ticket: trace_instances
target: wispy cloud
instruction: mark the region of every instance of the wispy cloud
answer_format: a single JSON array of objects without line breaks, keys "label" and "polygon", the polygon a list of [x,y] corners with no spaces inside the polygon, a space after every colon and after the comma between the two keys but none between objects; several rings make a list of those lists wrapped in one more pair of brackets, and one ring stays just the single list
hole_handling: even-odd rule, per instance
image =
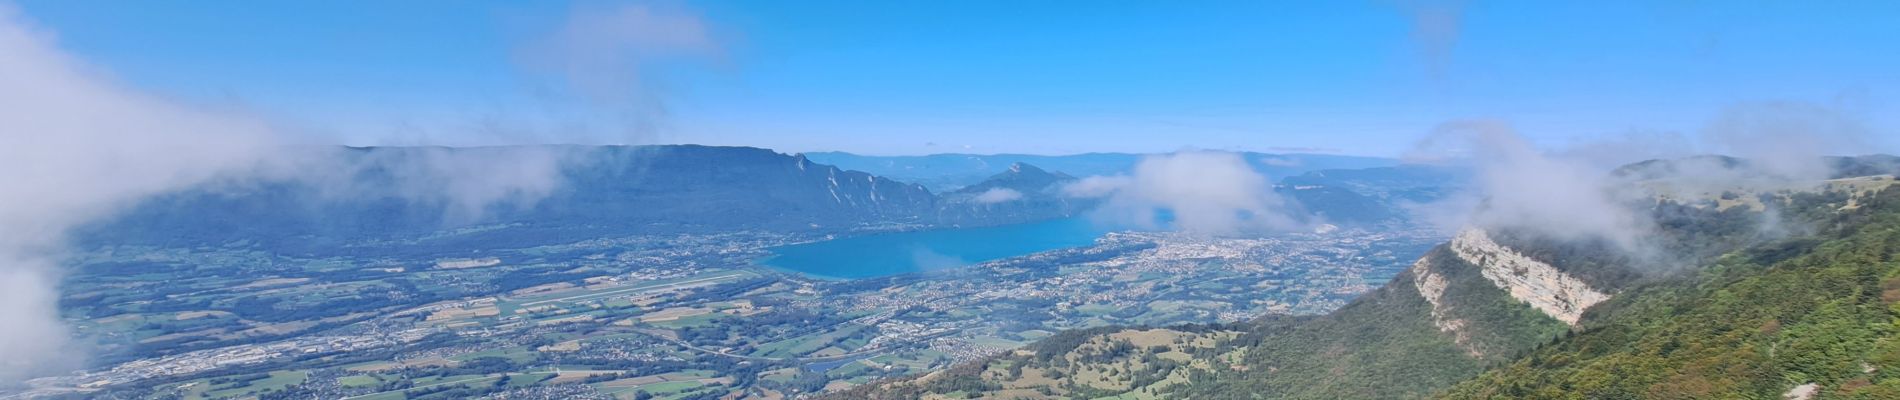
[{"label": "wispy cloud", "polygon": [[1465,120],[1445,123],[1434,129],[1408,156],[1414,160],[1469,162],[1475,173],[1471,192],[1442,201],[1423,209],[1427,220],[1438,222],[1448,229],[1471,225],[1489,228],[1527,229],[1546,233],[1553,238],[1579,240],[1604,240],[1626,249],[1635,249],[1648,228],[1647,222],[1612,191],[1606,170],[1581,159],[1554,154],[1535,147],[1508,124],[1493,120]]},{"label": "wispy cloud", "polygon": [[1870,130],[1860,117],[1842,111],[1837,107],[1805,102],[1771,101],[1742,103],[1728,107],[1703,130],[1702,139],[1712,152],[1746,158],[1762,172],[1792,179],[1819,179],[1825,177],[1832,171],[1818,156],[1867,154],[1876,151]]},{"label": "wispy cloud", "polygon": [[1463,21],[1466,5],[1466,0],[1398,0],[1398,5],[1412,20],[1412,38],[1419,47],[1419,51],[1426,64],[1428,72],[1436,78],[1445,74],[1452,60],[1453,53],[1458,43],[1463,30]]},{"label": "wispy cloud", "polygon": [[558,98],[578,99],[581,105],[598,110],[614,124],[621,125],[619,140],[630,136],[650,136],[668,112],[665,89],[652,75],[655,65],[669,61],[705,61],[719,58],[723,51],[721,42],[715,38],[709,24],[688,9],[677,7],[664,7],[647,3],[614,3],[575,6],[559,24],[541,34],[525,39],[516,51],[517,65],[552,84],[542,88]]}]

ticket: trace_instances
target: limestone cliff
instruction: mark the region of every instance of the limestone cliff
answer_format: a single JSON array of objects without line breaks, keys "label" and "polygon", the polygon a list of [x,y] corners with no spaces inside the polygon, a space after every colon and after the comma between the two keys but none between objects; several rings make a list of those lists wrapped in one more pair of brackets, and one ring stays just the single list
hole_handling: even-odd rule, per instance
[{"label": "limestone cliff", "polygon": [[1574,326],[1584,310],[1591,306],[1608,299],[1610,295],[1597,291],[1575,277],[1569,275],[1548,264],[1531,258],[1493,241],[1487,233],[1480,229],[1466,229],[1458,234],[1448,245],[1456,256],[1470,264],[1479,267],[1483,276],[1518,300],[1528,304],[1553,318]]}]

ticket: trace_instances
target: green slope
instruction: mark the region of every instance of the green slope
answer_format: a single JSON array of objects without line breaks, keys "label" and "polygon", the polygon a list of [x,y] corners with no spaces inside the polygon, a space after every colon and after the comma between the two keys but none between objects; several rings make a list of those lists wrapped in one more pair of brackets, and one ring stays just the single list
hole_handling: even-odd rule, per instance
[{"label": "green slope", "polygon": [[1193,383],[1175,389],[1174,396],[1190,398],[1230,398],[1244,394],[1264,397],[1305,399],[1421,397],[1481,372],[1486,364],[1507,360],[1521,352],[1567,331],[1566,325],[1516,301],[1478,274],[1475,266],[1464,263],[1442,247],[1427,254],[1426,259],[1449,283],[1442,300],[1452,317],[1465,323],[1456,333],[1443,332],[1434,323],[1431,306],[1415,289],[1415,273],[1408,271],[1384,287],[1331,314],[1288,329],[1256,329],[1228,345],[1246,350],[1239,368],[1216,369],[1194,373]]},{"label": "green slope", "polygon": [[[1270,317],[1248,323],[1155,330],[1104,328],[1060,334],[1021,350],[918,378],[869,384],[833,397],[850,399],[1055,398],[1327,399],[1336,398],[1777,398],[1799,384],[1814,383],[1819,397],[1900,398],[1900,371],[1891,368],[1900,357],[1900,344],[1894,344],[1900,295],[1900,190],[1838,190],[1826,185],[1822,191],[1763,195],[1778,213],[1660,201],[1649,211],[1660,229],[1648,240],[1660,250],[1645,255],[1614,251],[1604,244],[1546,239],[1520,232],[1494,232],[1497,243],[1576,278],[1611,298],[1585,311],[1574,328],[1513,297],[1442,245],[1419,262],[1444,282],[1436,307],[1420,293],[1421,270],[1418,266],[1331,314],[1315,317]],[[1158,346],[1132,342],[1134,332],[1159,332],[1183,338]]]},{"label": "green slope", "polygon": [[917,380],[873,385],[836,396],[855,399],[978,398],[1094,398],[1128,393],[1163,398],[1420,398],[1480,373],[1489,365],[1500,363],[1568,331],[1568,326],[1516,300],[1481,276],[1475,267],[1452,255],[1442,246],[1426,255],[1426,260],[1448,283],[1441,301],[1448,316],[1464,323],[1458,334],[1444,332],[1434,323],[1433,308],[1416,290],[1412,271],[1326,316],[1302,318],[1275,317],[1233,326],[1175,328],[1166,332],[1194,337],[1162,348],[1116,342],[1133,330],[1114,327],[1068,332],[1038,342],[1021,351],[962,366]]},{"label": "green slope", "polygon": [[1595,320],[1586,330],[1536,351],[1507,366],[1452,388],[1446,398],[1572,398],[1615,399],[1780,398],[1796,385],[1816,384],[1815,398],[1900,399],[1900,302],[1900,207],[1891,189],[1830,222],[1837,228],[1816,237],[1792,240],[1733,254],[1695,276],[1676,281],[1661,282],[1598,307]]}]

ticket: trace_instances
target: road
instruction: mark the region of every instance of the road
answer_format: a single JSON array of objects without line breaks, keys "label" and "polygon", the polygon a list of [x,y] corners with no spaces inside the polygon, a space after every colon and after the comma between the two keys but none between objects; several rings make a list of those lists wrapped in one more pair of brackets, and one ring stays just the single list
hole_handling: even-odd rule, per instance
[{"label": "road", "polygon": [[665,288],[678,288],[683,285],[689,285],[736,278],[744,274],[740,272],[726,275],[693,279],[656,285],[614,290],[605,292],[583,294],[554,299],[540,300],[521,304],[522,308],[542,304],[558,302],[564,302],[579,299],[611,296],[625,293]]},{"label": "road", "polygon": [[[856,357],[885,351],[891,346],[881,346],[877,348],[861,349],[852,352],[829,356],[809,357],[762,357],[737,354],[701,347],[682,340],[667,337],[643,330],[636,329],[635,332],[671,342],[680,346],[705,353],[744,360],[818,362],[835,360]],[[915,338],[892,341],[888,343],[906,343],[927,340],[952,334],[959,331],[948,331],[935,333]]]}]

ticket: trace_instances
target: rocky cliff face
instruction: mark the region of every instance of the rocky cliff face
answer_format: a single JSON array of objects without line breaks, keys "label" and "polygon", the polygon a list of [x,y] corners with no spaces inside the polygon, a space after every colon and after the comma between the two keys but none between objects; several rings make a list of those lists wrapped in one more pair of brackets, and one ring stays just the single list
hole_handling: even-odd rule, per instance
[{"label": "rocky cliff face", "polygon": [[1595,290],[1580,280],[1567,274],[1548,264],[1533,259],[1493,241],[1485,231],[1473,228],[1464,230],[1449,243],[1449,247],[1457,257],[1472,265],[1479,267],[1483,276],[1518,300],[1528,304],[1553,318],[1574,326],[1585,309],[1610,298],[1610,295]]},{"label": "rocky cliff face", "polygon": [[1442,332],[1451,335],[1454,342],[1474,358],[1483,357],[1482,353],[1473,348],[1469,343],[1470,337],[1466,329],[1467,321],[1454,316],[1444,297],[1450,282],[1441,274],[1434,271],[1429,257],[1423,257],[1414,264],[1411,271],[1415,277],[1413,283],[1418,292],[1430,305],[1430,312],[1433,324]]}]

